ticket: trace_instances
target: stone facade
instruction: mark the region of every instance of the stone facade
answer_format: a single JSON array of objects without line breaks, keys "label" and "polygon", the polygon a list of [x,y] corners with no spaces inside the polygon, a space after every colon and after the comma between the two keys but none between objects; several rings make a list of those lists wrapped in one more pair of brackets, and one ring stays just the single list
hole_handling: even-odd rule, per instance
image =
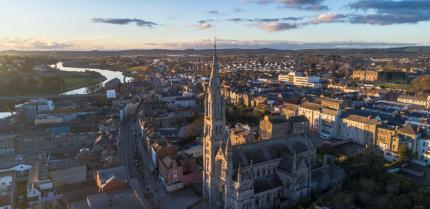
[{"label": "stone facade", "polygon": [[379,121],[370,117],[365,117],[353,114],[350,114],[342,118],[342,123],[340,129],[341,129],[340,133],[341,139],[347,140],[351,140],[355,143],[363,145],[369,145],[374,144],[376,137],[377,128]]},{"label": "stone facade", "polygon": [[368,71],[354,70],[352,75],[353,79],[357,80],[366,81],[377,81],[379,76],[379,72],[377,71]]},{"label": "stone facade", "polygon": [[[271,138],[233,145],[225,127],[225,109],[224,100],[221,95],[218,74],[218,66],[215,53],[213,67],[205,102],[205,119],[204,128],[203,163],[204,167],[203,176],[203,196],[211,205],[225,209],[282,208],[287,208],[301,199],[308,197],[314,192],[326,190],[331,186],[336,185],[343,179],[344,174],[343,170],[336,166],[333,159],[327,156],[322,164],[317,162],[316,148],[306,134],[288,135],[275,134],[277,138],[273,138],[273,129]],[[266,127],[271,122],[267,120],[262,122],[262,128]],[[304,123],[297,121],[296,126]]]}]

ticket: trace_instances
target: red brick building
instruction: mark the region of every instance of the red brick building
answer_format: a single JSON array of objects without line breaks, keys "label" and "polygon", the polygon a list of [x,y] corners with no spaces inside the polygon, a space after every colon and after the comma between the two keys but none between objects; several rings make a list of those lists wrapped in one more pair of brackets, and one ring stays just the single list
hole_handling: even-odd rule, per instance
[{"label": "red brick building", "polygon": [[183,153],[173,156],[167,156],[159,160],[158,164],[159,166],[159,176],[161,180],[164,184],[167,192],[171,192],[176,191],[182,188],[191,184],[198,183],[202,181],[202,168],[196,164],[195,160],[192,156],[185,153]]}]

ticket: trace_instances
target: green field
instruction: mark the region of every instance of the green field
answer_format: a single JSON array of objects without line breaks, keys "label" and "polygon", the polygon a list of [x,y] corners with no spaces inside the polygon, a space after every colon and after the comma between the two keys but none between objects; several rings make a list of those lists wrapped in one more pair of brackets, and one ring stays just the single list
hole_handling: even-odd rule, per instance
[{"label": "green field", "polygon": [[81,77],[68,77],[64,78],[65,85],[63,89],[59,91],[65,91],[87,86],[93,85],[101,82],[105,79],[103,78],[89,77],[85,78]]},{"label": "green field", "polygon": [[409,90],[411,85],[410,84],[400,83],[383,83],[378,85],[381,87],[386,88],[400,89]]},{"label": "green field", "polygon": [[105,77],[63,77],[64,85],[60,88],[48,88],[50,89],[42,88],[38,88],[34,86],[26,86],[26,88],[18,88],[11,86],[8,88],[0,88],[0,97],[21,96],[29,96],[48,95],[55,94],[75,89],[82,87],[93,85],[104,81]]}]

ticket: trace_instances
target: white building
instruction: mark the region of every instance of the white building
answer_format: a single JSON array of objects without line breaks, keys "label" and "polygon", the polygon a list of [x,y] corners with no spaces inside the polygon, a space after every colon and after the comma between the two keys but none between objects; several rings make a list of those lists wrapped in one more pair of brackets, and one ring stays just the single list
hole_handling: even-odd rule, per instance
[{"label": "white building", "polygon": [[52,100],[40,99],[34,99],[22,104],[15,105],[15,109],[17,110],[19,116],[24,119],[27,120],[33,120],[39,112],[50,111],[54,109],[54,104]]},{"label": "white building", "polygon": [[295,86],[304,87],[318,88],[321,87],[320,81],[320,77],[314,76],[306,76],[299,72],[291,72],[287,74],[289,75],[282,74],[278,75],[278,81],[283,82],[289,83],[295,85]]},{"label": "white building", "polygon": [[419,138],[417,142],[417,161],[422,162],[419,164],[421,164],[425,166],[430,166],[430,139]]},{"label": "white building", "polygon": [[0,209],[12,209],[13,200],[12,196],[13,198],[13,177],[11,176],[3,176],[1,177],[0,178]]},{"label": "white building", "polygon": [[307,118],[309,122],[309,129],[311,132],[318,133],[318,132],[320,129],[320,125],[319,120],[320,122],[321,105],[314,103],[309,102],[305,102],[299,106],[298,110],[298,114]]},{"label": "white building", "polygon": [[350,114],[342,118],[340,128],[339,137],[344,140],[351,140],[357,144],[366,145],[374,144],[376,136],[376,132],[377,126],[380,122],[378,120],[353,114]]},{"label": "white building", "polygon": [[309,123],[309,131],[319,134],[321,138],[326,139],[334,138],[338,138],[339,121],[340,111],[324,107],[319,104],[309,102],[305,102],[299,106],[298,111],[298,115],[303,116],[308,119]]},{"label": "white building", "polygon": [[429,98],[423,97],[412,96],[404,95],[400,95],[397,99],[397,101],[403,103],[407,104],[411,104],[415,105],[422,106],[426,107],[429,106]]},{"label": "white building", "polygon": [[202,156],[202,152],[203,148],[201,144],[197,144],[195,145],[190,147],[184,150],[183,151],[183,152],[188,154],[194,157],[195,158],[203,157]]},{"label": "white building", "polygon": [[43,164],[42,162],[38,161],[31,169],[28,179],[27,190],[27,195],[28,203],[30,207],[40,207],[43,203],[48,202],[55,201],[57,197],[56,196],[54,190],[54,186],[51,180],[49,179],[47,165]]}]

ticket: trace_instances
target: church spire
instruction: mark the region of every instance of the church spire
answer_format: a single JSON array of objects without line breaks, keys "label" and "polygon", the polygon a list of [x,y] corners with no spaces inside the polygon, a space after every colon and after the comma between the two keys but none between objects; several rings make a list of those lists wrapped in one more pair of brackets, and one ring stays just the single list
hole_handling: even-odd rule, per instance
[{"label": "church spire", "polygon": [[212,71],[211,69],[210,85],[214,86],[215,85],[219,85],[219,68],[217,55],[216,40],[216,36],[214,39],[214,49],[213,62]]},{"label": "church spire", "polygon": [[[225,154],[229,160],[228,167],[233,165],[232,147],[231,142],[226,142],[231,145],[225,144],[227,137],[225,125],[225,102],[221,92],[219,73],[219,68],[216,47],[216,40],[214,40],[214,47],[213,64],[210,77],[209,84],[206,90],[205,105],[204,130],[204,144],[203,153],[204,157],[203,194],[204,197],[209,199],[210,204],[214,204],[217,200],[218,192],[216,184],[217,171],[222,168],[216,167],[216,154],[223,151],[228,151]],[[228,174],[230,181],[233,174],[229,172],[232,171],[232,167],[231,169],[227,169],[226,174]]]}]

